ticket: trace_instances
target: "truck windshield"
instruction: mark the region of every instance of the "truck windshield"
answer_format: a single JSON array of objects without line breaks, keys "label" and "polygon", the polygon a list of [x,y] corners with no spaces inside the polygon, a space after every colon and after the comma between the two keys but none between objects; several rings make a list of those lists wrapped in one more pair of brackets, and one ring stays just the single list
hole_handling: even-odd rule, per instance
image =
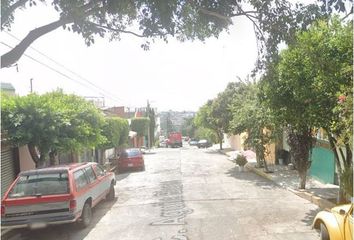
[{"label": "truck windshield", "polygon": [[47,173],[32,175],[21,175],[13,188],[9,194],[9,198],[16,198],[28,196],[37,196],[46,195],[63,194],[69,192],[68,181],[68,173]]}]

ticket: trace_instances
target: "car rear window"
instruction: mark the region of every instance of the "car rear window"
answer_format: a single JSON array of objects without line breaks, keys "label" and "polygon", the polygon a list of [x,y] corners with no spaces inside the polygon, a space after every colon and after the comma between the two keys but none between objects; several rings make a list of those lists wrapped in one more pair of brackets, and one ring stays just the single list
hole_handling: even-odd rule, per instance
[{"label": "car rear window", "polygon": [[59,173],[43,173],[27,175],[21,175],[13,188],[9,194],[9,198],[16,198],[29,196],[48,195],[62,194],[69,193],[68,180],[68,174],[65,172],[61,172]]},{"label": "car rear window", "polygon": [[129,150],[131,151],[127,151],[128,155],[128,157],[132,157],[140,155],[140,151],[138,150]]},{"label": "car rear window", "polygon": [[125,151],[120,155],[123,157],[133,157],[137,156],[141,154],[140,150],[136,149],[132,149],[134,150],[129,150]]}]

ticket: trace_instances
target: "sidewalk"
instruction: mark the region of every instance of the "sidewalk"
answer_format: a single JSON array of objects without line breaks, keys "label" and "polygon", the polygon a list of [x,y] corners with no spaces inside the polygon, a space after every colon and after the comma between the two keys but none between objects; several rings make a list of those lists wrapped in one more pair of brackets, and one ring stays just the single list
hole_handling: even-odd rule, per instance
[{"label": "sidewalk", "polygon": [[[280,165],[275,165],[269,166],[269,170],[274,171],[271,173],[265,173],[263,168],[256,168],[256,159],[249,159],[246,165],[246,169],[274,182],[276,184],[313,203],[317,205],[321,208],[331,208],[335,206],[335,200],[336,200],[339,188],[337,185],[328,184],[324,184],[308,176],[306,184],[306,189],[298,189],[299,183],[299,178],[296,170],[289,170],[288,166]],[[230,157],[233,151],[226,149],[226,150],[218,151]]]}]

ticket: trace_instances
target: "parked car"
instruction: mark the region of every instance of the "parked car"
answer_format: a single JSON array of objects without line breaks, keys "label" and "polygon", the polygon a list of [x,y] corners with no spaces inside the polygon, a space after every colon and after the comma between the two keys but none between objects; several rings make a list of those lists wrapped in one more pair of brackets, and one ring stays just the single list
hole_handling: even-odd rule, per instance
[{"label": "parked car", "polygon": [[201,139],[203,140],[199,140],[197,144],[198,148],[207,148],[212,146],[212,143],[209,141],[205,139]]},{"label": "parked car", "polygon": [[320,231],[320,240],[353,240],[352,235],[353,237],[353,204],[347,204],[338,206],[337,206],[327,211],[320,211],[316,216],[313,222],[312,227]]},{"label": "parked car", "polygon": [[198,144],[198,140],[194,139],[190,139],[189,144],[191,146],[197,146]]},{"label": "parked car", "polygon": [[57,224],[75,222],[77,221],[83,227],[90,225],[92,217],[92,209],[103,199],[113,200],[115,196],[114,184],[116,184],[115,175],[111,172],[107,172],[99,164],[90,162],[91,163],[77,163],[37,169],[21,172],[6,192],[1,203],[1,228],[21,228],[25,227],[34,228],[41,228],[51,224]]},{"label": "parked car", "polygon": [[131,148],[127,149],[122,152],[121,153],[118,159],[118,170],[121,171],[122,171],[130,169],[139,169],[143,171],[145,170],[145,167],[143,154],[140,149],[136,148]]},{"label": "parked car", "polygon": [[166,144],[167,139],[165,139],[160,141],[159,142],[159,147],[164,148],[168,147],[167,146],[167,142]]}]

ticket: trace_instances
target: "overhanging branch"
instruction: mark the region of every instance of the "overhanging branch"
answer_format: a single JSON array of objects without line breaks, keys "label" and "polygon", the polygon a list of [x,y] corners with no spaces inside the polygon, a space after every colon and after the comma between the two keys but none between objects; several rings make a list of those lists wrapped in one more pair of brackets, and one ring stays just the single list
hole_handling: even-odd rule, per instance
[{"label": "overhanging branch", "polygon": [[1,68],[8,67],[17,62],[29,46],[36,40],[42,36],[52,31],[65,24],[72,22],[71,20],[67,19],[59,19],[59,20],[35,29],[29,32],[25,38],[16,46],[13,49],[1,56]]},{"label": "overhanging branch", "polygon": [[100,25],[92,22],[88,22],[92,25],[98,28],[101,28],[115,32],[118,32],[125,33],[133,35],[137,37],[143,38],[146,37],[146,36],[130,31],[119,29],[113,28],[108,26]]}]

